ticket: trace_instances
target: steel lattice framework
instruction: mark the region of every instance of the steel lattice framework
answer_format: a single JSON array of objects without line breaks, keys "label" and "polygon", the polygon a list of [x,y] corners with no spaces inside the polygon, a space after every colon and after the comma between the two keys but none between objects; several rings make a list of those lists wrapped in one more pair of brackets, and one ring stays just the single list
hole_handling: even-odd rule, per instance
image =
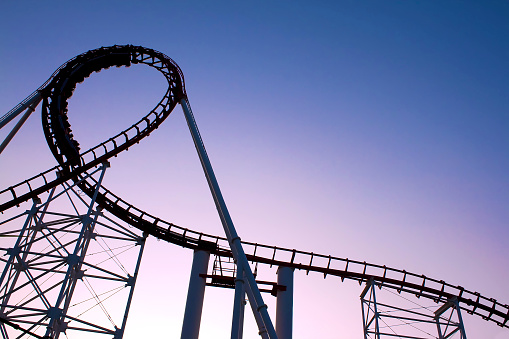
[{"label": "steel lattice framework", "polygon": [[[47,328],[44,335],[54,338],[67,329],[84,330],[122,337],[145,238],[150,235],[173,244],[196,250],[205,250],[226,262],[246,260],[243,269],[251,272],[247,260],[256,263],[281,266],[352,280],[422,297],[444,305],[454,301],[457,308],[509,329],[509,306],[458,286],[417,274],[381,265],[290,249],[242,241],[236,234],[223,201],[189,105],[182,72],[174,61],[162,53],[139,46],[126,45],[100,48],[86,52],[67,61],[38,89],[0,119],[0,129],[21,113],[26,112],[0,147],[0,153],[12,137],[42,100],[43,131],[50,149],[58,163],[56,167],[0,191],[0,213],[32,199],[33,205],[30,210],[0,223],[0,234],[18,238],[16,244],[10,248],[2,248],[8,255],[0,281],[0,314],[2,334],[7,338],[6,325],[15,326],[31,331],[43,326]],[[182,105],[222,221],[225,228],[226,237],[206,234],[182,227],[149,214],[124,200],[102,185],[102,178],[108,166],[108,159],[133,146],[159,127],[178,104]],[[128,67],[134,64],[143,64],[156,69],[167,79],[168,89],[155,108],[130,127],[89,150],[82,151],[67,119],[67,103],[77,84],[83,81],[94,72],[111,67]],[[109,325],[99,325],[93,320],[83,320],[70,311],[72,295],[78,280],[86,281],[96,279],[130,287],[124,319],[118,324],[111,320]],[[139,249],[133,269],[119,272],[105,266],[104,262],[89,261],[91,246],[105,239],[120,244],[105,244],[101,253],[109,255],[107,261],[116,262],[116,253],[113,248],[133,247]],[[53,212],[50,207],[56,196],[65,196],[71,203],[74,214]],[[29,298],[10,303],[25,288],[35,289]],[[26,218],[22,227],[10,229],[7,225],[20,218]],[[263,318],[264,302],[255,295],[253,300]],[[39,286],[42,280],[51,276],[54,282],[44,289]],[[262,318],[271,338],[277,337],[270,330],[270,319]],[[102,303],[101,293],[91,292],[91,296]],[[254,291],[258,291],[254,279],[247,284]],[[48,294],[54,294],[56,303],[45,299]],[[105,295],[116,290],[113,286]]]},{"label": "steel lattice framework", "polygon": [[[106,334],[120,338],[125,328],[129,304],[124,314],[111,314],[106,305],[114,303],[130,302],[139,268],[146,236],[136,228],[128,227],[104,213],[101,208],[80,191],[75,184],[64,184],[51,189],[44,203],[37,199],[33,203],[32,208],[1,223],[3,237],[18,237],[15,245],[10,248],[1,248],[9,255],[0,277],[0,313],[4,319],[14,323],[32,333],[40,333],[52,338],[58,338],[62,332],[76,331],[89,333]],[[104,164],[91,174],[103,176],[108,164]],[[9,337],[5,326],[0,326],[4,338]],[[76,290],[81,298],[72,298]],[[15,226],[17,220],[22,226],[21,230]],[[126,254],[128,263],[135,266],[130,268],[126,263]],[[98,317],[97,308],[103,316]]]}]

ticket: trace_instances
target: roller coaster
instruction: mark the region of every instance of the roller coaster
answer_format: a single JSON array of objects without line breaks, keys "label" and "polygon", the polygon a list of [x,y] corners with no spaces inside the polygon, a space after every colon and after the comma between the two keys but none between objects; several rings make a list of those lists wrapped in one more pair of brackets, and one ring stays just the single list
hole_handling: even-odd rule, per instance
[{"label": "roller coaster", "polygon": [[[466,337],[460,311],[478,316],[503,328],[509,328],[509,305],[443,281],[383,265],[245,241],[238,236],[225,204],[192,112],[185,88],[183,73],[175,62],[163,53],[142,46],[118,45],[88,51],[69,60],[57,69],[45,83],[0,119],[0,129],[24,113],[0,146],[1,153],[36,107],[42,102],[42,123],[45,139],[59,165],[0,191],[0,211],[5,219],[0,221],[0,249],[6,254],[0,259],[4,264],[0,278],[0,332],[3,338],[57,338],[63,333],[67,336],[78,332],[119,338],[123,336],[146,237],[150,236],[195,251],[182,334],[182,338],[198,338],[204,286],[235,288],[234,317],[232,324],[232,338],[241,338],[245,293],[253,310],[261,337],[273,339],[292,338],[291,320],[293,269],[356,281],[365,287],[361,295],[363,310],[364,338],[380,338],[386,336],[406,338],[422,338],[415,334],[384,333],[382,308],[393,308],[406,314],[397,319],[409,323],[420,321],[430,323],[439,330],[432,338]],[[226,237],[207,234],[173,224],[136,207],[104,187],[102,181],[111,158],[137,144],[160,126],[177,106],[181,104],[225,232]],[[166,79],[168,87],[163,97],[151,111],[130,127],[90,149],[83,151],[74,136],[68,118],[68,102],[77,86],[93,73],[112,67],[129,67],[136,64],[143,64],[158,70]],[[88,282],[95,279],[106,284],[114,282],[129,290],[125,310],[120,316],[122,325],[114,321],[107,326],[92,318],[84,321],[82,314],[90,315],[89,309],[73,313],[71,307],[78,304],[72,298],[81,283],[87,284],[96,309],[102,307],[115,292],[97,293]],[[432,301],[438,308],[430,317],[412,310],[380,303],[375,299],[375,287]],[[139,249],[134,266],[119,273],[106,266],[122,253],[106,243],[98,253],[91,250],[98,239],[118,242],[118,248],[126,247]],[[251,265],[278,266],[282,277],[277,283],[257,280]],[[269,292],[278,297],[278,309],[274,327],[260,292]],[[65,197],[70,201],[74,215],[52,210],[49,204]],[[109,255],[106,259],[91,263],[92,254],[101,253]],[[457,322],[443,316],[446,309],[458,316]],[[212,273],[207,271],[209,255],[215,256]],[[26,206],[31,203],[31,207],[20,214],[17,207]],[[16,243],[7,244],[13,238]]]}]

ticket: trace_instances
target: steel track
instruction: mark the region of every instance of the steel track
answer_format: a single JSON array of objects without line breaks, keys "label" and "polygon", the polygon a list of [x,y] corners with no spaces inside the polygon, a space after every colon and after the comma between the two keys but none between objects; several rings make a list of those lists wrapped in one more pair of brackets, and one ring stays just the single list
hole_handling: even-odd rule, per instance
[{"label": "steel track", "polygon": [[[42,113],[43,127],[48,144],[59,165],[20,183],[0,191],[0,212],[21,204],[69,180],[74,180],[87,195],[92,195],[97,183],[91,176],[85,180],[86,172],[139,142],[157,128],[169,115],[182,98],[187,100],[182,72],[174,61],[162,53],[139,46],[126,45],[105,47],[89,51],[67,61],[34,93],[13,109],[17,109],[37,93],[41,93],[43,97]],[[156,107],[134,125],[111,138],[84,152],[80,152],[79,144],[73,137],[67,118],[67,100],[71,97],[75,87],[92,73],[114,66],[119,67],[132,64],[145,64],[158,70],[164,75],[168,83],[168,89]],[[288,266],[308,272],[315,272],[357,281],[361,284],[372,279],[382,286],[440,302],[456,297],[462,309],[509,329],[509,305],[443,281],[385,266],[291,249],[252,243],[243,241],[242,244],[249,261],[271,265]],[[125,222],[159,239],[190,249],[205,249],[218,256],[233,257],[226,238],[202,233],[173,224],[151,215],[135,207],[101,186],[97,200],[98,204]],[[9,112],[0,121],[8,119]]]}]

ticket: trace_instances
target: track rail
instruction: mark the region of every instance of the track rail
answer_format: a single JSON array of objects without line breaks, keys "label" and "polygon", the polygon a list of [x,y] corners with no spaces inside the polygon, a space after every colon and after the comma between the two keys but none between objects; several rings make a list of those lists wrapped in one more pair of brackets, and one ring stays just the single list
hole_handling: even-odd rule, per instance
[{"label": "track rail", "polygon": [[[59,165],[29,179],[0,191],[0,212],[7,210],[39,195],[69,180],[74,180],[83,191],[91,197],[98,183],[86,172],[134,145],[154,131],[169,115],[181,99],[186,99],[183,74],[175,62],[162,53],[139,46],[126,45],[107,47],[89,51],[67,61],[34,93],[0,119],[5,124],[11,113],[37,93],[43,93],[42,115],[44,132],[49,146]],[[92,73],[114,66],[119,67],[133,64],[144,64],[159,70],[167,79],[168,89],[158,104],[138,122],[111,138],[80,154],[79,143],[74,139],[67,118],[67,101],[72,95],[77,83],[81,82]],[[426,298],[439,302],[445,302],[452,297],[456,297],[462,309],[509,329],[509,306],[475,292],[434,279],[395,268],[321,254],[242,241],[242,245],[249,261],[270,265],[287,266],[302,270],[334,276],[357,281],[361,284],[372,279],[384,287]],[[226,238],[202,233],[173,224],[151,215],[120,198],[101,185],[97,198],[97,203],[117,217],[135,227],[159,239],[190,249],[205,249],[218,256],[233,257]]]},{"label": "track rail", "polygon": [[[107,47],[89,51],[70,60],[60,67],[38,91],[44,95],[42,112],[43,128],[49,146],[59,165],[22,182],[0,191],[0,212],[31,199],[68,180],[72,179],[134,145],[147,136],[153,131],[166,119],[185,93],[183,76],[181,71],[173,60],[161,53],[143,47],[127,45]],[[127,129],[83,153],[78,154],[79,146],[77,142],[73,137],[67,118],[67,100],[71,97],[77,83],[81,82],[92,73],[113,66],[129,66],[133,64],[144,64],[159,70],[165,77],[168,83],[168,88],[165,94],[158,104],[144,117]],[[21,106],[31,95],[16,107]]]}]

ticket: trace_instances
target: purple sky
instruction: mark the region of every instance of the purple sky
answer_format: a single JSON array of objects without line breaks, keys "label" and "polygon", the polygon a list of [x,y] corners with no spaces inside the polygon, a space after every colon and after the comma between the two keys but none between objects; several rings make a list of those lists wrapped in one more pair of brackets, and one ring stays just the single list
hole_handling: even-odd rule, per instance
[{"label": "purple sky", "polygon": [[[161,51],[175,60],[184,72],[188,96],[231,215],[243,240],[356,259],[398,268],[446,281],[509,304],[509,110],[509,3],[505,1],[442,1],[416,2],[394,1],[252,2],[240,4],[232,1],[189,3],[158,1],[90,1],[79,3],[48,1],[1,2],[0,115],[5,113],[43,83],[64,61],[90,49],[117,44],[141,45]],[[206,233],[224,234],[179,106],[160,129],[137,146],[113,160],[105,181],[107,187],[132,203],[168,221]],[[155,105],[166,88],[162,76],[147,67],[131,67],[97,73],[78,86],[70,102],[69,114],[74,134],[85,150],[130,125]],[[149,238],[125,338],[179,337],[192,252]],[[355,283],[296,271],[294,338],[361,338],[362,330],[359,296],[362,289]],[[43,138],[38,110],[0,158],[2,189],[55,165]],[[200,338],[226,337],[230,328],[233,292],[208,288]],[[465,316],[468,338],[509,338],[509,331],[470,316]],[[258,338],[252,319],[247,319],[245,338]],[[275,312],[274,297],[266,296],[270,312]],[[274,268],[266,274],[275,279]]]}]

